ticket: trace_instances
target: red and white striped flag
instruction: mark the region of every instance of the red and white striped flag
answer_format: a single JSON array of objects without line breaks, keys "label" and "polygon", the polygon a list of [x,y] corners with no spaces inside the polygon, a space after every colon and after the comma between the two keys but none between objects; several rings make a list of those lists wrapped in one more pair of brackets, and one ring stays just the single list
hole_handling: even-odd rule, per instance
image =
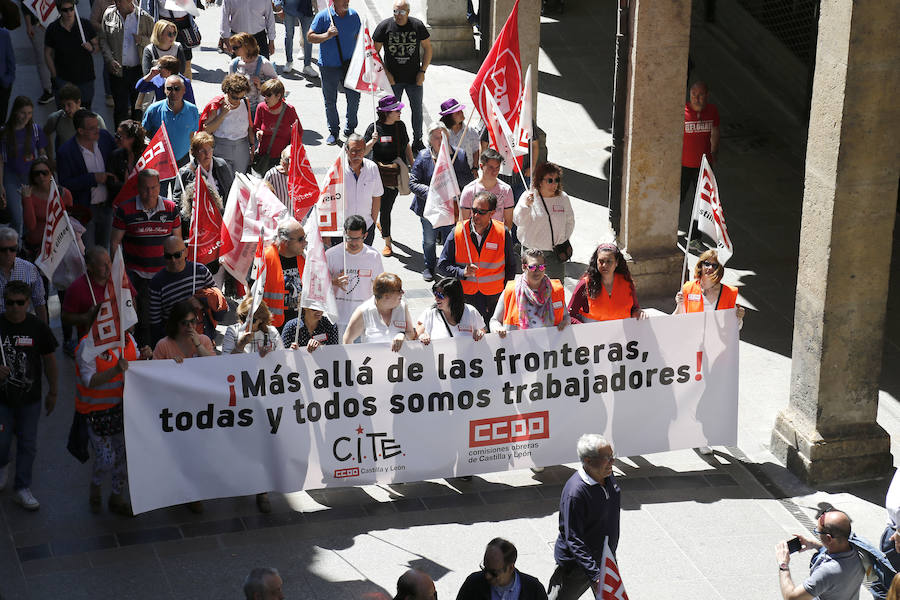
[{"label": "red and white striped flag", "polygon": [[62,204],[60,193],[55,180],[51,179],[51,186],[48,200],[46,221],[39,255],[35,261],[35,265],[40,268],[47,278],[52,280],[55,271],[64,258],[70,246],[76,242],[73,230],[65,209]]},{"label": "red and white striped flag", "polygon": [[222,245],[220,251],[220,263],[241,285],[245,282],[252,263],[255,245],[242,242],[244,226],[244,213],[250,200],[251,191],[251,184],[247,176],[241,173],[236,173],[225,207],[220,234]]},{"label": "red and white striped flag", "polygon": [[137,195],[137,174],[144,169],[157,169],[160,181],[174,178],[177,174],[177,163],[167,132],[164,122],[157,131],[144,151],[137,161],[134,170],[125,182],[122,188],[113,200],[113,206]]},{"label": "red and white striped flag", "polygon": [[716,179],[705,155],[703,155],[695,193],[694,206],[694,214],[697,221],[698,230],[708,236],[715,242],[719,263],[725,265],[733,254],[733,246],[726,227],[723,207],[720,198]]},{"label": "red and white striped flag", "polygon": [[601,600],[629,600],[623,582],[620,575],[615,557],[608,544],[608,538],[604,542],[604,549],[601,562],[600,588],[596,597]]},{"label": "red and white striped flag", "polygon": [[113,260],[111,272],[105,291],[105,297],[101,302],[97,317],[92,325],[90,333],[82,343],[85,344],[85,358],[93,358],[107,350],[124,344],[124,335],[127,330],[138,322],[137,316],[131,292],[131,287],[125,268],[121,245],[120,245]]},{"label": "red and white striped flag", "polygon": [[60,16],[56,6],[56,0],[26,0],[25,4],[30,11],[40,20],[42,26],[46,27],[53,22],[57,20]]},{"label": "red and white striped flag", "polygon": [[195,195],[187,249],[195,262],[206,264],[218,259],[222,242],[220,236],[222,225],[222,216],[209,194],[207,183],[198,166],[195,178]]},{"label": "red and white striped flag", "polygon": [[338,237],[343,235],[344,208],[343,191],[344,176],[343,159],[343,151],[338,156],[326,175],[325,182],[320,191],[316,207],[317,225],[322,237]]},{"label": "red and white striped flag", "polygon": [[297,220],[302,222],[310,208],[315,205],[319,192],[319,187],[313,172],[299,133],[298,121],[292,125],[290,166],[288,176],[288,191],[291,204],[291,213]]}]

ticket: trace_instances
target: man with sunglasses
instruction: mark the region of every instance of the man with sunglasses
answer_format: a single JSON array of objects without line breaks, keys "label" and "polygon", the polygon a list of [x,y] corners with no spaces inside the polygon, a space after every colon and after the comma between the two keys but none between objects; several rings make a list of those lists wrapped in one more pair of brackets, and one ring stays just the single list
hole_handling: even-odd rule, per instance
[{"label": "man with sunglasses", "polygon": [[51,76],[51,83],[55,94],[64,85],[70,82],[78,86],[81,91],[83,107],[90,109],[94,94],[95,71],[92,54],[99,51],[99,44],[97,34],[89,20],[78,17],[74,0],[61,0],[57,5],[60,18],[46,27],[44,57]]},{"label": "man with sunglasses", "polygon": [[272,315],[272,325],[280,331],[286,322],[295,319],[298,315],[303,273],[305,264],[305,250],[308,244],[303,227],[293,216],[287,216],[280,221],[277,228],[275,241],[265,251],[264,258],[266,265],[266,278],[264,285],[263,299]]},{"label": "man with sunglasses", "polygon": [[538,579],[516,569],[517,550],[514,544],[498,536],[488,543],[480,570],[473,573],[468,576],[457,594],[457,600],[491,600],[497,598],[505,600],[547,600],[547,595]]},{"label": "man with sunglasses", "polygon": [[23,281],[12,281],[3,289],[4,310],[0,318],[0,342],[3,348],[3,360],[0,366],[0,449],[0,491],[4,490],[9,480],[9,452],[14,434],[17,438],[16,465],[14,480],[14,501],[27,510],[35,511],[41,506],[31,493],[32,469],[36,453],[38,423],[41,411],[41,384],[42,374],[47,377],[48,389],[44,404],[47,416],[54,410],[57,397],[57,367],[54,352],[58,344],[48,325],[28,312],[29,297],[32,293],[31,288]]},{"label": "man with sunglasses", "polygon": [[511,234],[502,222],[491,219],[497,205],[497,196],[484,190],[476,195],[470,212],[472,216],[456,224],[453,235],[447,237],[437,268],[440,274],[459,279],[462,283],[465,301],[478,310],[487,324],[507,283],[515,278],[518,263]]},{"label": "man with sunglasses", "polygon": [[548,596],[557,600],[576,600],[590,587],[597,597],[602,572],[601,563],[606,543],[614,554],[618,544],[620,527],[621,492],[613,473],[614,453],[611,444],[600,434],[583,434],[577,442],[577,450],[581,465],[564,486],[560,499],[559,534],[553,551],[557,566],[548,584]]},{"label": "man with sunglasses", "polygon": [[785,541],[779,542],[776,547],[776,559],[779,563],[779,579],[782,596],[785,600],[855,600],[859,598],[859,592],[865,573],[859,554],[850,542],[851,532],[851,521],[847,514],[838,510],[830,510],[819,515],[816,532],[819,540],[810,539],[801,535],[797,535],[801,543],[801,550],[816,549],[817,553],[811,561],[809,577],[800,585],[795,585],[792,580],[789,566],[790,552]]},{"label": "man with sunglasses", "polygon": [[165,265],[163,269],[155,274],[149,283],[149,316],[151,324],[151,347],[155,347],[156,343],[165,336],[165,325],[172,307],[179,301],[190,297],[198,290],[215,287],[213,279],[208,269],[203,265],[187,260],[187,249],[185,243],[179,235],[172,235],[164,240],[163,247]]},{"label": "man with sunglasses", "polygon": [[178,167],[183,167],[190,159],[189,151],[192,134],[199,130],[199,111],[193,103],[184,100],[185,90],[185,85],[180,75],[169,76],[165,81],[165,91],[166,99],[155,102],[148,107],[143,118],[142,125],[146,131],[149,138],[153,137],[161,125],[165,123],[167,132]]}]

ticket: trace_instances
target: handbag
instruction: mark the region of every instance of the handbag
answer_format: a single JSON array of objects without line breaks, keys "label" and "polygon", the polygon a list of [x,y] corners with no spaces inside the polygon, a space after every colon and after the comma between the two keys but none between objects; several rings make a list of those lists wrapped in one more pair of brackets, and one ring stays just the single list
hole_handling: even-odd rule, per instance
[{"label": "handbag", "polygon": [[[400,166],[396,162],[386,163],[377,162],[382,181],[384,187],[395,189],[399,187]],[[393,136],[398,158],[401,152],[398,136]],[[373,135],[377,137],[379,134],[377,122],[373,131]]]},{"label": "handbag", "polygon": [[86,416],[91,428],[97,436],[109,436],[124,432],[124,415],[122,402],[117,405],[105,410],[90,412]]},{"label": "handbag", "polygon": [[201,33],[192,15],[188,14],[187,16],[181,19],[177,19],[175,24],[178,32],[177,39],[182,45],[188,48],[194,48],[200,46],[202,38]]},{"label": "handbag", "polygon": [[264,154],[257,154],[254,158],[252,165],[253,170],[257,172],[260,176],[264,176],[268,170],[274,166],[280,158],[275,159],[270,156],[276,134],[277,134],[284,115],[286,111],[286,105],[284,105],[279,115],[272,133],[267,150]]},{"label": "handbag", "polygon": [[68,438],[67,447],[68,451],[81,463],[85,463],[90,457],[88,449],[89,442],[88,423],[86,415],[75,411]]},{"label": "handbag", "polygon": [[543,198],[542,194],[538,191],[539,196],[547,214],[551,232],[551,240],[552,250],[557,258],[562,262],[567,262],[573,254],[573,249],[568,239],[559,244],[554,244],[554,235],[551,215]]}]

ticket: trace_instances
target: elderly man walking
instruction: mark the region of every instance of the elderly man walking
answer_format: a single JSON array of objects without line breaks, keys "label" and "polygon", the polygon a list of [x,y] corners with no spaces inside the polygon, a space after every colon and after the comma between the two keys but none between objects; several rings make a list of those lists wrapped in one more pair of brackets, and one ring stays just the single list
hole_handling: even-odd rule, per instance
[{"label": "elderly man walking", "polygon": [[263,298],[272,316],[272,325],[280,330],[284,323],[298,317],[300,295],[302,290],[302,280],[305,263],[304,251],[307,245],[306,235],[301,224],[292,217],[285,217],[278,225],[275,241],[265,251],[266,277]]}]

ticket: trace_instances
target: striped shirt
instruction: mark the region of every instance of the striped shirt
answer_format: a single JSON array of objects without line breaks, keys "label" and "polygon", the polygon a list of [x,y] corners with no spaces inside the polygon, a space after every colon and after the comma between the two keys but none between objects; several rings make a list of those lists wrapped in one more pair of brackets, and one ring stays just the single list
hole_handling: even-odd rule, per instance
[{"label": "striped shirt", "polygon": [[149,282],[149,315],[154,342],[164,337],[164,326],[172,307],[178,302],[192,296],[194,291],[215,286],[209,270],[203,264],[196,264],[191,261],[185,261],[185,268],[180,272],[174,273],[164,269],[158,272]]},{"label": "striped shirt", "polygon": [[270,169],[264,176],[264,181],[270,185],[274,193],[286,206],[290,206],[289,200],[288,183],[288,174],[281,170],[280,164]]},{"label": "striped shirt", "polygon": [[36,266],[30,262],[20,258],[16,257],[8,279],[1,269],[0,272],[0,312],[5,312],[5,300],[4,296],[5,288],[8,282],[14,280],[21,281],[29,285],[32,291],[31,298],[32,308],[45,305],[45,290],[42,278]]},{"label": "striped shirt", "polygon": [[172,201],[160,196],[156,208],[152,210],[145,209],[138,196],[119,203],[116,209],[113,221],[113,228],[125,231],[122,246],[126,268],[140,277],[148,279],[164,268],[163,241],[172,234],[180,234],[181,221],[179,212]]}]

